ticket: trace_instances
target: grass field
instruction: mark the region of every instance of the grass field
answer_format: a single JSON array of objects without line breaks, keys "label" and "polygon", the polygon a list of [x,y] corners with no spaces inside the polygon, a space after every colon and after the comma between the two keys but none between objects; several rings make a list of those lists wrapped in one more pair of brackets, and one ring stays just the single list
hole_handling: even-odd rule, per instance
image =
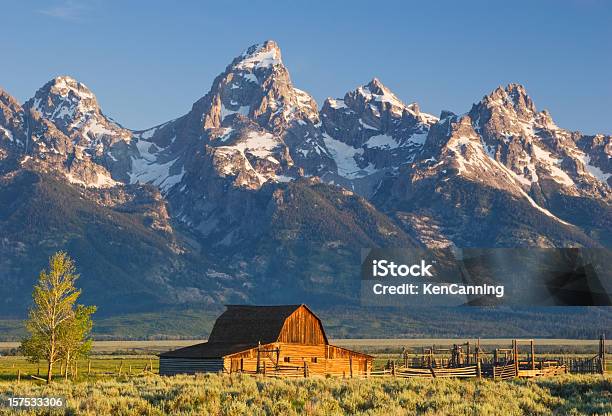
[{"label": "grass field", "polygon": [[[159,364],[158,358],[154,356],[128,355],[124,356],[118,355],[95,355],[89,360],[80,360],[78,364],[77,381],[83,381],[103,377],[111,378],[115,377],[121,372],[122,375],[141,375],[146,366],[148,371],[158,372]],[[23,356],[10,356],[8,357],[0,357],[0,380],[9,381],[9,380],[16,381],[20,369],[23,380],[30,379],[30,375],[39,376],[45,379],[47,371],[44,363],[38,364],[28,362]],[[57,363],[54,372],[55,377],[59,378],[60,367]]]},{"label": "grass field", "polygon": [[[291,415],[295,414],[328,415],[502,415],[612,415],[612,381],[609,376],[593,375],[574,375],[528,380],[517,379],[510,381],[439,379],[345,379],[337,378],[277,379],[235,375],[208,375],[165,377],[157,376],[158,360],[155,353],[201,342],[196,340],[164,341],[96,341],[91,359],[79,361],[77,378],[67,382],[56,373],[55,382],[49,387],[30,375],[45,377],[46,371],[44,364],[29,363],[23,356],[0,356],[0,415],[15,414],[6,406],[10,397],[63,397],[67,399],[67,408],[55,413],[75,415],[259,415]],[[389,360],[399,360],[402,346],[416,351],[423,346],[447,346],[459,341],[450,339],[395,340],[353,340],[333,340],[338,345],[375,353],[374,368],[380,368]],[[544,358],[565,356],[582,357],[592,356],[597,348],[597,340],[548,340],[537,340],[538,349],[545,351],[537,356]],[[481,346],[488,350],[511,343],[509,339],[481,340]],[[18,344],[0,342],[0,351],[14,349]],[[19,414],[48,414],[46,410],[39,413],[19,411]]]},{"label": "grass field", "polygon": [[[49,387],[43,384],[28,382],[17,383],[0,382],[0,415],[14,414],[6,405],[8,397],[42,397],[57,396],[67,398],[67,408],[56,413],[75,415],[324,415],[501,415],[603,415],[612,413],[612,386],[610,378],[599,376],[565,376],[545,379],[508,381],[439,379],[418,380],[414,379],[336,379],[318,378],[282,380],[248,376],[199,375],[168,377],[151,376],[139,377],[123,377],[78,383],[58,382]],[[18,414],[48,414],[23,411]]]}]

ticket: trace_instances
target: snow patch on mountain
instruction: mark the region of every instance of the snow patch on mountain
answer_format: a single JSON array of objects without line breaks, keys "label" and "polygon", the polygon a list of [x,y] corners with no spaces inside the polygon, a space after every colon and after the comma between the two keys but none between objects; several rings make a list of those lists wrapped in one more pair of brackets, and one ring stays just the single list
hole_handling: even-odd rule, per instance
[{"label": "snow patch on mountain", "polygon": [[240,114],[244,116],[248,116],[250,110],[250,106],[246,105],[247,106],[240,106],[235,110],[228,109],[223,103],[221,106],[221,116],[220,116],[222,121],[228,116],[235,114]]},{"label": "snow patch on mountain", "polygon": [[366,147],[373,148],[394,149],[398,147],[399,143],[392,137],[388,135],[384,134],[379,134],[381,135],[376,135],[369,138],[367,142],[364,144]]},{"label": "snow patch on mountain", "polygon": [[2,126],[0,126],[0,136],[3,136],[10,141],[14,141],[14,137],[12,132],[6,128]]},{"label": "snow patch on mountain", "polygon": [[247,139],[240,141],[232,146],[226,146],[221,148],[233,148],[237,149],[242,153],[247,152],[259,158],[263,158],[270,157],[273,151],[282,145],[271,133],[263,132],[249,132],[247,135]]},{"label": "snow patch on mountain", "polygon": [[255,45],[242,54],[243,59],[234,66],[235,69],[250,70],[269,67],[282,64],[280,53],[280,50],[276,47],[271,47],[267,48],[267,43]]},{"label": "snow patch on mountain", "polygon": [[590,155],[580,152],[577,156],[583,164],[586,171],[593,177],[603,183],[607,183],[608,179],[612,176],[612,174],[605,173],[598,167],[591,164]]},{"label": "snow patch on mountain", "polygon": [[96,180],[92,182],[87,182],[73,175],[73,174],[69,172],[64,174],[70,183],[77,184],[83,186],[87,188],[109,188],[115,186],[122,184],[114,180],[106,173],[96,173]]},{"label": "snow patch on mountain", "polygon": [[171,187],[180,182],[185,173],[184,167],[182,165],[179,173],[172,174],[170,170],[176,170],[175,165],[179,159],[177,158],[164,162],[160,162],[160,154],[163,149],[159,149],[154,143],[143,139],[139,139],[136,143],[136,148],[139,155],[131,157],[131,169],[129,173],[129,182],[132,184],[138,183],[143,184],[152,184],[158,186],[165,194]]},{"label": "snow patch on mountain", "polygon": [[535,145],[532,148],[535,155],[538,160],[549,172],[552,178],[557,182],[563,185],[568,187],[575,186],[575,183],[568,174],[561,169],[557,166],[560,162],[560,160],[552,157],[550,152],[542,149],[539,146]]},{"label": "snow patch on mountain", "polygon": [[360,167],[357,161],[358,158],[363,155],[364,151],[362,148],[353,148],[353,147],[333,138],[327,134],[323,135],[325,145],[335,161],[337,165],[339,175],[348,179],[356,179],[361,178],[376,172],[375,168],[372,164],[368,164],[364,169]]},{"label": "snow patch on mountain", "polygon": [[[213,152],[215,163],[219,172],[225,176],[240,176],[244,170],[257,180],[255,184],[244,179],[239,179],[236,185],[241,186],[260,186],[269,180],[277,182],[286,182],[294,179],[281,173],[282,168],[280,159],[284,157],[285,145],[275,136],[269,132],[255,131],[249,131],[232,144],[214,147]],[[223,137],[232,132],[224,132]]]}]

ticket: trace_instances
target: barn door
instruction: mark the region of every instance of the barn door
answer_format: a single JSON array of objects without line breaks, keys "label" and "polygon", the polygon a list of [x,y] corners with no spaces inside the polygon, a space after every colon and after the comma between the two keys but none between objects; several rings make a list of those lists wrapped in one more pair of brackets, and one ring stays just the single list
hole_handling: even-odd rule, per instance
[{"label": "barn door", "polygon": [[240,358],[232,358],[231,361],[230,369],[230,373],[234,373],[240,371]]}]

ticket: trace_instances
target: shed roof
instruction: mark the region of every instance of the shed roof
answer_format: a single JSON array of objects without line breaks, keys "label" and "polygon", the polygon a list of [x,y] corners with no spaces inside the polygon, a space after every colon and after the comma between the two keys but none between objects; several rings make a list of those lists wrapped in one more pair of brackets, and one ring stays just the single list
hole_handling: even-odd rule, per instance
[{"label": "shed roof", "polygon": [[165,358],[196,358],[200,359],[213,358],[219,358],[239,352],[258,347],[257,344],[239,344],[217,343],[206,342],[194,345],[167,352],[160,354],[160,357]]}]

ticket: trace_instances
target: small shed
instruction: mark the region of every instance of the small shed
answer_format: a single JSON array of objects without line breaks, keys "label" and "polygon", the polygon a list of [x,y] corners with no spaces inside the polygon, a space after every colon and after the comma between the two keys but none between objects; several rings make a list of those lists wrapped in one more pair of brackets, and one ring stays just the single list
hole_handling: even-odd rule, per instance
[{"label": "small shed", "polygon": [[304,368],[308,374],[357,375],[370,374],[374,357],[330,344],[323,328],[321,321],[307,306],[301,305],[264,306],[240,305],[227,305],[226,311],[217,319],[207,342],[167,352],[160,355],[160,375],[191,374],[203,372],[251,372],[261,373]]}]

